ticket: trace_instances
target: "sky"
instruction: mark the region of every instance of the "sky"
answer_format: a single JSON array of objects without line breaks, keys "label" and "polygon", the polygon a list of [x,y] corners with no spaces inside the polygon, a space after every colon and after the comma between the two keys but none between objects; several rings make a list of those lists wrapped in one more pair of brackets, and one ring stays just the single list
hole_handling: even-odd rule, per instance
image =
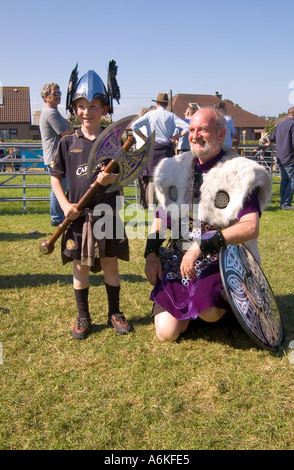
[{"label": "sky", "polygon": [[294,5],[293,0],[281,0],[275,5],[268,0],[208,0],[204,1],[194,0],[105,0],[50,0],[16,0],[2,2],[0,10],[1,32],[0,86],[29,86],[32,112],[41,110],[43,105],[39,91],[46,82],[58,82],[63,93],[59,110],[66,117],[65,100],[70,73],[78,62],[79,79],[89,70],[95,70],[106,84],[109,60],[115,59],[118,67],[117,79],[121,94],[120,104],[114,103],[113,120],[138,113],[141,108],[151,106],[158,93],[206,94],[213,95],[217,92],[249,112],[259,115],[276,116],[287,111],[290,106],[294,106],[294,59],[292,38]]}]

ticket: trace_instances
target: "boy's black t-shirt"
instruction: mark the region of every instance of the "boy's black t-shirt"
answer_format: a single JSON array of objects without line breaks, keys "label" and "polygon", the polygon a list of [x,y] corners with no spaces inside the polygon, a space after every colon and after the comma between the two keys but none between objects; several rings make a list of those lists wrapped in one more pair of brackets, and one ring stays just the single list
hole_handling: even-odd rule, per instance
[{"label": "boy's black t-shirt", "polygon": [[[88,159],[95,140],[90,140],[85,137],[80,129],[73,134],[63,137],[60,142],[51,165],[51,175],[56,177],[67,178],[68,188],[68,192],[67,197],[70,203],[77,203],[89,188],[91,183],[95,181],[97,174],[88,179],[87,168],[88,170]],[[98,190],[86,206],[92,210],[98,203],[104,203],[108,204],[115,209],[116,197],[120,194],[117,191],[109,193],[104,192],[110,186],[100,186]]]}]

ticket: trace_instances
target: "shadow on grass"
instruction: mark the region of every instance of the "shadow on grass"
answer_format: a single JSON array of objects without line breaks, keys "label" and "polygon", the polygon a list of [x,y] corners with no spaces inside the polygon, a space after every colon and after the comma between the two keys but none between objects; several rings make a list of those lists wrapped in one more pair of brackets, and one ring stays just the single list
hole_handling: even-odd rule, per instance
[{"label": "shadow on grass", "polygon": [[46,233],[39,232],[33,229],[32,230],[31,232],[23,233],[5,233],[7,232],[0,233],[0,242],[3,241],[11,241],[11,242],[31,239],[32,240],[41,238],[45,238],[49,235]]},{"label": "shadow on grass", "polygon": [[266,212],[274,212],[281,211],[280,206],[281,205],[271,205],[266,208]]},{"label": "shadow on grass", "polygon": [[242,350],[246,350],[255,347],[260,350],[262,349],[260,346],[253,342],[253,341],[244,330],[232,312],[228,316],[216,323],[206,323],[200,319],[190,322],[187,332],[178,340],[191,339],[195,341],[199,339],[205,340],[212,343],[218,343],[223,345],[227,345],[235,349]]},{"label": "shadow on grass", "polygon": [[[258,350],[264,350],[261,346],[253,341],[241,326],[232,312],[231,314],[216,323],[207,323],[199,319],[191,321],[186,332],[181,335],[177,341],[177,343],[188,341],[194,341],[203,340],[208,342],[222,345],[226,345],[237,350],[248,350],[254,348]],[[150,316],[151,308],[150,310],[145,316],[135,317],[132,321],[135,330],[137,325],[147,326],[154,323],[154,319]],[[283,351],[278,351],[272,354],[281,356]],[[103,325],[99,325],[97,331],[101,331],[103,329]]]},{"label": "shadow on grass", "polygon": [[32,203],[30,207],[28,207],[28,200],[27,203],[26,211],[24,213],[23,207],[21,201],[21,206],[17,207],[18,206],[12,207],[13,202],[9,202],[9,207],[5,207],[2,203],[1,208],[1,215],[10,216],[17,216],[22,215],[26,216],[31,215],[48,215],[49,220],[50,222],[49,202],[43,204],[47,204],[43,209],[43,207],[33,206],[33,204]]},{"label": "shadow on grass", "polygon": [[[246,350],[254,347],[259,350],[263,350],[263,348],[251,338],[248,334],[242,327],[233,313],[231,313],[218,323],[207,323],[200,320],[191,321],[185,334],[180,337],[178,341],[184,341],[188,339],[196,340],[200,338],[212,342],[228,345],[236,349]],[[282,358],[283,354],[283,351],[287,350],[289,342],[294,339],[294,319],[293,315],[294,305],[294,294],[282,296],[277,296],[276,299],[280,312],[284,326],[284,339],[278,351],[271,353]]]},{"label": "shadow on grass", "polygon": [[282,296],[276,296],[276,299],[280,312],[284,324],[285,336],[285,341],[292,340],[294,339],[294,294],[290,294]]},{"label": "shadow on grass", "polygon": [[[29,287],[39,287],[43,285],[61,284],[64,285],[72,285],[72,274],[65,275],[61,274],[17,274],[10,276],[11,275],[4,276],[0,276],[0,289],[22,288]],[[120,277],[122,281],[132,283],[146,283],[147,281],[145,277],[140,275],[132,274],[121,274]],[[90,286],[99,286],[104,285],[104,274],[94,274],[90,276]]]},{"label": "shadow on grass", "polygon": [[[136,331],[136,327],[141,326],[147,326],[153,323],[153,320],[148,312],[145,313],[147,314],[139,317],[138,316],[131,319],[130,322],[133,326],[133,330],[132,334],[137,332]],[[109,327],[106,323],[102,324],[100,324],[92,323],[92,333],[96,334],[100,332]],[[124,312],[126,317],[127,318],[129,317],[128,316],[127,312]],[[151,313],[151,308],[150,311]]]}]

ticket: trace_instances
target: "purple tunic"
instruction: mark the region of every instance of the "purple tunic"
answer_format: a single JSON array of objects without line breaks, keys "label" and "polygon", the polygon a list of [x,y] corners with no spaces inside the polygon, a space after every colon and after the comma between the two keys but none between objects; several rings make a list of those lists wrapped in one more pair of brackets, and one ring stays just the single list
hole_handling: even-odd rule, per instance
[{"label": "purple tunic", "polygon": [[[197,260],[195,266],[197,277],[190,281],[182,278],[180,271],[180,265],[183,254],[176,246],[171,250],[162,250],[161,259],[163,271],[163,279],[158,281],[151,293],[150,299],[160,306],[179,320],[196,319],[202,311],[208,308],[213,307],[228,309],[229,307],[222,284],[219,268],[219,259],[218,255]],[[258,197],[255,191],[247,199],[242,210],[238,216],[239,221],[245,214],[255,212],[260,212]],[[210,161],[202,165],[196,162],[197,171],[204,173],[208,171],[219,161],[223,154],[222,153]],[[215,228],[201,221],[201,232],[202,234]],[[155,216],[161,218],[167,217],[161,208]],[[168,227],[169,221],[166,222]]]}]

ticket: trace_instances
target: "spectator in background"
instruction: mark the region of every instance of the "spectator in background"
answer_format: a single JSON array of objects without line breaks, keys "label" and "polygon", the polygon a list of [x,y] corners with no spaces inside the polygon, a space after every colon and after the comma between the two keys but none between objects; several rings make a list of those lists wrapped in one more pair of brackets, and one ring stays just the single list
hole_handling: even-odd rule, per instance
[{"label": "spectator in background", "polygon": [[[4,149],[0,149],[0,159],[1,161],[4,157],[5,159],[6,154],[6,150]],[[2,172],[6,172],[6,164],[0,162],[0,171]],[[1,137],[0,140],[0,144],[4,142],[4,141]]]},{"label": "spectator in background", "polygon": [[[168,105],[168,95],[165,93],[159,93],[156,100],[151,100],[156,102],[156,110],[151,110],[139,118],[131,124],[131,128],[135,134],[136,134],[146,142],[149,135],[151,135],[154,130],[155,132],[155,144],[152,156],[148,164],[143,173],[143,176],[146,176],[148,180],[148,186],[147,190],[148,194],[148,205],[155,204],[157,203],[154,192],[153,176],[155,168],[162,159],[172,157],[174,154],[174,145],[177,140],[189,132],[189,127],[187,123],[176,115],[166,109]],[[147,130],[146,136],[140,129],[145,125]],[[177,135],[174,135],[177,128],[181,130]]]},{"label": "spectator in background", "polygon": [[[139,191],[139,199],[140,205],[145,209],[149,208],[148,207],[147,193],[148,181],[148,177],[146,176],[140,176],[142,177],[138,177]],[[134,132],[134,136],[136,141],[136,149],[142,148],[141,147],[145,144],[144,140],[135,133]],[[138,117],[140,118],[141,117],[148,112],[148,108],[142,108],[139,113]],[[146,126],[142,126],[144,127],[140,128],[141,132],[148,137],[150,137],[148,134]]]},{"label": "spectator in background", "polygon": [[[177,148],[178,154],[180,154],[190,150],[189,136],[189,132],[179,139]],[[188,108],[186,109],[185,116],[185,122],[190,123],[190,120],[193,115],[197,110],[198,108],[189,104]]]},{"label": "spectator in background", "polygon": [[[41,95],[44,101],[44,105],[40,117],[40,130],[42,142],[44,162],[50,173],[50,166],[60,140],[63,136],[71,134],[73,131],[71,124],[61,115],[57,108],[61,100],[61,92],[58,84],[52,82],[44,85],[41,90]],[[52,189],[51,191],[50,198],[50,209],[51,225],[56,226],[60,224],[64,219],[64,214]],[[66,192],[67,186],[66,180],[63,180],[62,184],[64,192]]]},{"label": "spectator in background", "polygon": [[216,109],[223,113],[226,120],[226,135],[225,139],[223,143],[223,149],[226,150],[232,150],[233,144],[233,139],[234,141],[234,145],[238,145],[239,141],[239,140],[237,136],[237,130],[236,130],[234,125],[233,120],[230,116],[227,115],[227,110],[226,103],[222,101],[220,102],[219,102],[214,105]]},{"label": "spectator in background", "polygon": [[294,192],[294,106],[288,109],[287,118],[280,122],[269,137],[268,148],[274,142],[276,142],[276,160],[281,172],[280,195],[281,199],[280,204],[281,209],[288,210],[294,210],[294,206],[291,206]]}]

